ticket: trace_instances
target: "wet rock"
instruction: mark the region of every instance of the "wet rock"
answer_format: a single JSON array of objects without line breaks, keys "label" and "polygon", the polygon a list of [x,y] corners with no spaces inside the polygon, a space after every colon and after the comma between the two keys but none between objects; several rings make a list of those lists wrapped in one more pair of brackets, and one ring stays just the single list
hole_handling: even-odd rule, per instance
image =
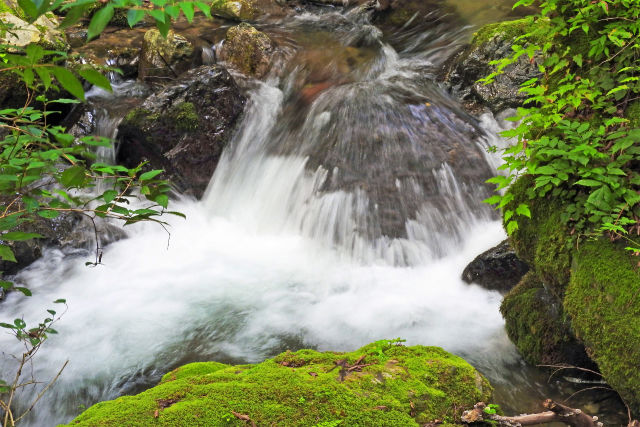
[{"label": "wet rock", "polygon": [[494,82],[488,85],[477,81],[492,73],[494,69],[490,62],[511,56],[515,38],[526,33],[528,23],[523,19],[487,25],[475,34],[471,44],[465,49],[452,58],[447,73],[443,76],[445,84],[455,96],[469,103],[484,106],[497,113],[508,108],[518,108],[528,96],[520,91],[520,85],[531,78],[540,77],[538,67],[540,59],[536,57],[531,61],[527,55],[522,55],[517,62],[506,67],[503,74],[496,77]]},{"label": "wet rock", "polygon": [[160,92],[151,96],[138,108],[131,111],[119,126],[118,136],[120,144],[117,160],[129,167],[135,166],[144,160],[148,160],[152,168],[164,169],[179,190],[201,197],[217,164],[223,148],[231,136],[237,119],[244,108],[245,100],[231,76],[222,66],[201,66],[184,74]]},{"label": "wet rock", "polygon": [[44,248],[51,246],[61,247],[69,243],[68,238],[73,232],[75,228],[81,222],[81,218],[78,214],[66,213],[52,219],[39,218],[34,222],[23,225],[24,229],[19,228],[15,231],[26,231],[41,234],[43,238],[34,239],[23,241],[1,242],[11,247],[18,262],[0,261],[0,270],[6,275],[11,275],[26,267],[41,257]]},{"label": "wet rock", "polygon": [[269,69],[271,64],[271,55],[274,49],[274,44],[268,36],[246,23],[241,24],[228,29],[225,41],[220,53],[220,58],[242,73],[251,76],[259,78],[265,75]]},{"label": "wet rock", "polygon": [[462,274],[462,279],[468,283],[475,283],[491,290],[498,290],[505,293],[515,286],[529,269],[528,265],[517,257],[507,240],[503,240],[499,245],[484,252],[474,259],[464,270]]},{"label": "wet rock", "polygon": [[153,29],[145,32],[138,72],[139,79],[146,81],[165,82],[170,79],[175,78],[189,69],[194,65],[195,57],[195,48],[185,37],[170,31],[165,39],[158,30]]},{"label": "wet rock", "polygon": [[213,15],[228,19],[242,21],[255,19],[258,13],[253,0],[237,0],[233,1],[225,0],[220,1],[213,1],[211,8],[211,12]]}]

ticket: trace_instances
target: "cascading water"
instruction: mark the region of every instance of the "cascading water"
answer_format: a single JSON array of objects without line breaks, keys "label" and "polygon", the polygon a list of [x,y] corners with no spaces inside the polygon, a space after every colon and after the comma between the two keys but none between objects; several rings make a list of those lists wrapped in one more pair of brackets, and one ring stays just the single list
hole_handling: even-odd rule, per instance
[{"label": "cascading water", "polygon": [[[446,27],[421,31],[422,40],[401,40],[393,48],[362,12],[334,11],[303,15],[276,27],[273,34],[288,49],[287,62],[264,82],[247,82],[250,104],[236,136],[224,154],[202,201],[175,200],[173,209],[186,213],[188,220],[171,219],[170,235],[150,223],[130,227],[129,238],[107,246],[99,268],[85,268],[83,259],[52,250],[15,279],[34,290],[31,299],[12,294],[2,306],[2,318],[38,321],[55,298],[67,298],[69,308],[33,365],[33,376],[42,382],[52,378],[67,359],[71,362],[34,411],[28,422],[35,426],[67,421],[87,405],[150,386],[167,370],[197,359],[254,363],[288,348],[313,347],[325,350],[350,350],[375,340],[400,336],[412,344],[439,345],[466,358],[497,385],[510,383],[510,393],[496,393],[508,408],[518,406],[512,399],[520,393],[540,396],[505,334],[498,308],[502,296],[461,282],[461,270],[476,254],[500,241],[505,235],[489,208],[479,202],[489,194],[482,181],[495,172],[479,122],[466,115],[433,81],[434,71],[443,64],[443,52],[460,42],[459,34]],[[15,364],[7,355],[20,353],[20,346],[9,336],[0,336],[2,372],[13,372]],[[326,56],[327,42],[331,44],[333,58]]]}]

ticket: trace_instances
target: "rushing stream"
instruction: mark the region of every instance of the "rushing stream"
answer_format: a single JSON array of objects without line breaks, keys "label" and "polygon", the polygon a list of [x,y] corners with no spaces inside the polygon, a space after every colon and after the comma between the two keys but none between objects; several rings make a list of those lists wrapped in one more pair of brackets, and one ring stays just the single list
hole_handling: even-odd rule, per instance
[{"label": "rushing stream", "polygon": [[[145,389],[174,367],[192,361],[257,362],[287,349],[351,350],[378,339],[402,337],[410,344],[437,345],[462,356],[488,376],[496,388],[496,400],[508,410],[522,412],[533,409],[536,402],[566,392],[546,383],[546,375],[526,366],[506,336],[499,310],[501,295],[461,281],[461,271],[472,258],[506,237],[493,211],[481,202],[491,191],[483,181],[494,173],[498,161],[486,153],[486,147],[500,142],[495,135],[496,122],[487,115],[480,120],[467,115],[435,82],[435,74],[455,48],[467,39],[470,31],[450,16],[434,12],[424,23],[389,34],[380,30],[366,13],[321,7],[281,22],[266,22],[263,29],[281,46],[274,68],[264,83],[238,78],[249,97],[249,105],[235,137],[226,150],[202,200],[176,199],[171,207],[186,214],[188,219],[171,219],[170,236],[160,227],[145,223],[128,228],[128,238],[107,246],[99,268],[84,267],[88,256],[66,255],[54,249],[16,278],[34,291],[29,299],[13,293],[0,307],[3,320],[24,316],[28,322],[40,320],[55,298],[67,298],[69,308],[34,362],[33,377],[44,381],[53,378],[67,359],[70,364],[37,406],[28,422],[39,426],[68,421],[86,405]],[[6,356],[21,351],[14,338],[0,334],[0,347]],[[14,361],[9,356],[0,361],[2,372],[13,372]]]}]

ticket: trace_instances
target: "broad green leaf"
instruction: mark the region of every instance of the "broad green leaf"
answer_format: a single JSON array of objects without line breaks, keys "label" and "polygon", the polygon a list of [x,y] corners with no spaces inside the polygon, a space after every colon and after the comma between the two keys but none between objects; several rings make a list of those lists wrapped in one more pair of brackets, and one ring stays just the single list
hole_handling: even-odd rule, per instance
[{"label": "broad green leaf", "polygon": [[9,246],[4,245],[0,245],[0,259],[11,262],[17,262],[17,261],[14,254],[12,250]]},{"label": "broad green leaf", "polygon": [[51,219],[58,217],[60,214],[60,212],[55,210],[41,210],[37,212],[38,215],[44,218]]},{"label": "broad green leaf", "polygon": [[168,196],[165,194],[159,194],[155,199],[155,200],[158,204],[164,208],[167,208],[168,204]]},{"label": "broad green leaf", "polygon": [[114,14],[114,9],[111,4],[107,4],[106,6],[102,8],[94,14],[89,24],[88,28],[87,37],[87,42],[99,35],[104,29],[112,18]]},{"label": "broad green leaf", "polygon": [[112,91],[112,88],[109,79],[107,78],[99,72],[93,69],[89,68],[84,68],[79,71],[80,76],[81,76],[90,83],[96,86],[104,89],[110,92]]},{"label": "broad green leaf", "polygon": [[86,171],[84,167],[78,165],[72,166],[63,171],[61,175],[60,182],[63,186],[67,188],[80,187],[84,184],[86,177]]},{"label": "broad green leaf", "polygon": [[38,10],[36,5],[33,1],[29,0],[16,0],[19,6],[28,18],[29,16],[28,22],[30,23],[36,20],[38,16]]},{"label": "broad green leaf", "polygon": [[63,67],[55,66],[52,71],[58,81],[62,86],[65,89],[75,97],[84,101],[85,100],[85,96],[82,84],[80,82],[75,75]]},{"label": "broad green leaf", "polygon": [[193,19],[194,15],[194,7],[192,2],[180,2],[179,5],[189,23],[191,23]]},{"label": "broad green leaf", "polygon": [[43,236],[37,233],[30,233],[26,232],[14,231],[15,232],[10,232],[0,235],[0,240],[11,241],[24,241],[29,240],[35,238],[43,238]]},{"label": "broad green leaf", "polygon": [[139,179],[140,181],[144,181],[152,179],[163,172],[163,170],[151,170],[153,171],[146,172],[140,175]]},{"label": "broad green leaf", "polygon": [[18,291],[23,293],[26,296],[32,296],[32,292],[27,288],[23,287],[14,287],[14,289]]},{"label": "broad green leaf", "polygon": [[102,197],[105,202],[108,203],[112,202],[118,195],[118,192],[114,190],[108,190],[103,193]]},{"label": "broad green leaf", "polygon": [[129,26],[132,27],[134,26],[144,18],[145,14],[144,10],[138,9],[129,9],[127,13],[127,21]]}]

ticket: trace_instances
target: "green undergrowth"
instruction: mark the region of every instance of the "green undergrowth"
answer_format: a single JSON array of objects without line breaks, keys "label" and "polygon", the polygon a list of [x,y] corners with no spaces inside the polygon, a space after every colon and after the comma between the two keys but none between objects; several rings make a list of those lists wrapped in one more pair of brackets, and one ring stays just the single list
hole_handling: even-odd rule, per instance
[{"label": "green undergrowth", "polygon": [[[499,37],[510,40],[515,40],[519,37],[532,32],[532,27],[534,24],[532,17],[528,17],[509,21],[504,21],[485,25],[478,30],[474,35],[471,43],[475,46],[479,46],[485,44],[495,37]],[[538,43],[543,42],[541,36],[535,35],[532,39],[527,41]],[[541,25],[539,21],[536,25]]]},{"label": "green undergrowth", "polygon": [[488,401],[492,392],[488,381],[464,360],[439,348],[418,346],[410,347],[398,346],[385,341],[368,345],[352,353],[319,352],[311,350],[284,353],[258,364],[231,366],[213,362],[196,363],[183,366],[165,375],[159,385],[136,396],[127,396],[94,405],[74,420],[70,425],[103,426],[196,426],[244,426],[252,422],[259,426],[317,426],[324,425],[359,426],[418,426],[440,419],[445,425],[455,425],[464,409],[468,409],[479,401]]},{"label": "green undergrowth", "polygon": [[583,243],[575,253],[571,277],[564,302],[566,311],[571,315],[575,332],[585,344],[591,357],[598,365],[607,382],[631,405],[636,413],[640,413],[640,333],[640,269],[638,265],[638,258],[631,255],[621,246],[604,239]]}]

